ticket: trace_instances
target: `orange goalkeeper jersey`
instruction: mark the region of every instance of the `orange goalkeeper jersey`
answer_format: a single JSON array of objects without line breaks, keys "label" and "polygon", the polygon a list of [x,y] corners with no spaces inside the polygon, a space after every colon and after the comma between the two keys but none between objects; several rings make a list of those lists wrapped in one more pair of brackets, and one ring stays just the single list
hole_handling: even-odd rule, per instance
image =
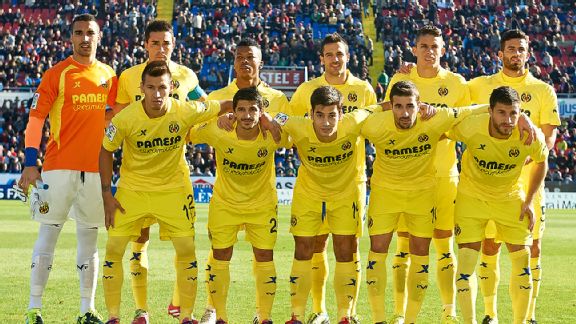
[{"label": "orange goalkeeper jersey", "polygon": [[71,56],[46,71],[32,101],[30,116],[44,120],[49,114],[50,128],[50,136],[46,151],[43,170],[75,170],[91,172],[98,172],[98,159],[104,133],[105,110],[107,105],[113,106],[116,100],[117,80],[115,73],[111,67],[98,61],[90,65],[84,65],[77,62]]}]

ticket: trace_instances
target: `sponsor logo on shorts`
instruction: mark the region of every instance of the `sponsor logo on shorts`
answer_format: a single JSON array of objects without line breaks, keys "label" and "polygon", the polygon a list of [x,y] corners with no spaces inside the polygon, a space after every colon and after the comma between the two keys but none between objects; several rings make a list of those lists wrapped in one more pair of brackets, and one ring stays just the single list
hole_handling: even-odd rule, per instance
[{"label": "sponsor logo on shorts", "polygon": [[372,228],[373,226],[373,219],[372,217],[368,217],[368,228]]},{"label": "sponsor logo on shorts", "polygon": [[291,226],[294,227],[297,225],[297,218],[293,216],[291,218]]},{"label": "sponsor logo on shorts", "polygon": [[455,235],[458,236],[461,234],[461,229],[459,225],[460,224],[455,224],[454,231]]},{"label": "sponsor logo on shorts", "polygon": [[48,202],[42,201],[44,202],[40,202],[39,208],[39,212],[42,214],[47,214],[49,211],[49,206]]}]

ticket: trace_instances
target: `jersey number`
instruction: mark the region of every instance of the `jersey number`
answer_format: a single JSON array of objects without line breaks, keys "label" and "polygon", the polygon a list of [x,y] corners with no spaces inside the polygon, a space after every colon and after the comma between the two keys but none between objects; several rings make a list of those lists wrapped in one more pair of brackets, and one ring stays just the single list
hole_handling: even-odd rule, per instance
[{"label": "jersey number", "polygon": [[193,196],[194,195],[190,194],[185,198],[188,200],[187,204],[184,204],[182,209],[185,213],[187,220],[190,220],[190,216],[194,216],[195,211],[194,210],[194,201]]},{"label": "jersey number", "polygon": [[432,218],[432,223],[435,223],[437,218],[437,211],[436,207],[433,207],[430,211]]},{"label": "jersey number", "polygon": [[269,222],[269,223],[273,225],[272,226],[270,229],[270,233],[276,233],[277,231],[277,219],[275,218],[271,218]]}]

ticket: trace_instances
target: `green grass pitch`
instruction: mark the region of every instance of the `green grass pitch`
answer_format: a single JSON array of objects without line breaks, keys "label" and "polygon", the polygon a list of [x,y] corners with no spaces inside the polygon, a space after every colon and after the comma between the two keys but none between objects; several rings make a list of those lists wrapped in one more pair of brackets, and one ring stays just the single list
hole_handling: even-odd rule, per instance
[{"label": "green grass pitch", "polygon": [[[538,303],[538,323],[576,323],[576,212],[564,210],[549,210],[546,233],[543,246],[543,282]],[[0,323],[23,323],[28,300],[31,251],[37,235],[38,224],[30,219],[27,206],[16,201],[0,201]],[[45,292],[43,315],[46,323],[73,323],[78,315],[79,293],[75,262],[76,254],[75,223],[67,222],[58,242],[52,273]],[[149,251],[150,266],[149,275],[149,310],[152,323],[177,323],[166,315],[166,307],[170,301],[174,278],[172,245],[158,240],[158,226],[153,226]],[[231,286],[228,299],[228,308],[231,324],[251,323],[255,308],[254,285],[251,272],[251,249],[240,234],[231,265]],[[275,251],[275,261],[279,279],[273,314],[273,319],[278,323],[282,323],[289,318],[289,294],[288,277],[291,266],[293,251],[293,240],[288,231],[289,221],[289,206],[281,206],[278,239]],[[430,286],[419,318],[421,323],[438,323],[441,309],[440,299],[435,282],[435,269],[430,272]],[[207,205],[197,204],[198,214],[196,244],[200,270],[199,278],[202,278],[209,246],[206,227]],[[503,256],[501,283],[499,294],[500,323],[511,323],[511,308],[508,293],[509,263],[505,252]],[[122,321],[130,323],[134,308],[126,263],[122,310]],[[370,323],[370,314],[365,285],[362,286],[358,309],[363,322]],[[206,297],[204,286],[200,280],[195,311],[197,317],[201,316],[205,305]],[[327,290],[327,306],[334,322],[336,309],[331,274]],[[96,301],[98,310],[106,317],[102,286],[99,280]],[[100,261],[104,260],[106,233],[102,230],[99,240]],[[361,253],[364,264],[368,249],[368,237],[363,237],[361,241]],[[390,315],[392,309],[391,282],[389,277],[387,292],[387,310]],[[483,308],[481,298],[478,298],[478,315],[480,321]],[[436,266],[432,256],[432,270]],[[332,256],[330,260],[332,269],[334,260]]]}]

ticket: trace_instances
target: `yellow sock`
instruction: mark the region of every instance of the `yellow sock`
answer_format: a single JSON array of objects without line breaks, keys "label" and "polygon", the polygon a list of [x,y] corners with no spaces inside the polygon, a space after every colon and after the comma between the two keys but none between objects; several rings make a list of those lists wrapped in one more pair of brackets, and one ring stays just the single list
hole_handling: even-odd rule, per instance
[{"label": "yellow sock", "polygon": [[229,291],[230,280],[229,261],[223,261],[214,259],[211,253],[208,262],[208,268],[211,270],[206,272],[206,279],[207,287],[211,300],[213,308],[216,310],[217,317],[227,322],[228,321],[226,308],[228,289]]},{"label": "yellow sock", "polygon": [[425,296],[428,287],[429,277],[429,256],[420,256],[411,254],[411,263],[408,274],[407,285],[408,299],[405,318],[407,323],[415,323]]},{"label": "yellow sock", "polygon": [[511,297],[515,324],[520,324],[525,323],[528,311],[528,309],[532,293],[532,277],[530,272],[529,257],[529,252],[527,248],[515,252],[509,253],[512,267],[511,272],[511,276],[509,288],[509,292]]},{"label": "yellow sock", "polygon": [[311,286],[312,304],[312,309],[314,313],[327,313],[325,302],[325,291],[329,268],[328,264],[328,260],[326,251],[320,253],[314,253],[312,259],[312,282]]},{"label": "yellow sock", "polygon": [[484,300],[484,313],[494,319],[497,318],[497,291],[500,278],[499,261],[499,252],[495,255],[489,256],[490,255],[481,254],[480,266],[478,267],[479,284]]},{"label": "yellow sock", "polygon": [[385,294],[387,279],[386,259],[388,255],[387,253],[378,253],[370,251],[368,257],[368,261],[366,271],[366,279],[368,294],[368,298],[370,303],[372,316],[372,322],[377,323],[386,321],[385,302]]},{"label": "yellow sock", "polygon": [[[174,306],[179,306],[180,304],[180,299],[178,285],[177,281],[176,279],[174,285],[173,289],[173,293],[172,300],[171,304]],[[174,260],[174,267],[176,268],[177,263],[177,259],[175,255]]]},{"label": "yellow sock", "polygon": [[292,314],[297,319],[303,322],[305,313],[308,296],[310,292],[312,279],[310,271],[311,265],[311,260],[298,260],[294,259],[293,262],[290,277],[291,306],[292,310]]},{"label": "yellow sock", "polygon": [[357,280],[356,265],[353,261],[351,262],[336,262],[336,265],[334,275],[334,286],[337,304],[338,320],[345,318],[349,318],[351,314],[351,308],[355,297],[358,284]]},{"label": "yellow sock", "polygon": [[[208,255],[206,269],[205,268],[206,284],[208,281],[209,275],[208,275],[211,270],[210,264],[210,260],[213,260],[213,253],[211,248]],[[207,301],[206,308],[214,309],[212,300],[210,292],[207,284],[205,285],[206,289]]]},{"label": "yellow sock", "polygon": [[144,243],[132,242],[131,249],[132,254],[129,261],[131,277],[132,290],[136,309],[141,309],[148,310],[147,301],[147,290],[148,258],[147,253],[148,241]]},{"label": "yellow sock", "polygon": [[462,319],[464,323],[476,323],[475,301],[476,291],[475,274],[474,272],[478,258],[480,252],[469,248],[461,248],[458,252],[458,264],[456,274],[456,282],[457,296],[462,315]]},{"label": "yellow sock", "polygon": [[126,247],[130,239],[129,237],[108,236],[106,248],[106,254],[103,266],[103,283],[105,302],[109,317],[120,317],[121,294],[123,282],[123,270],[122,259],[126,249]]},{"label": "yellow sock", "polygon": [[257,314],[260,321],[267,320],[271,320],[271,313],[274,301],[277,286],[276,279],[276,269],[273,261],[267,262],[258,262],[254,260],[253,263],[253,271],[256,283],[256,302]]},{"label": "yellow sock", "polygon": [[357,313],[356,309],[359,297],[360,291],[360,284],[362,281],[362,266],[359,254],[357,252],[353,254],[353,262],[355,263],[356,269],[356,282],[358,283],[356,287],[357,287],[353,302],[352,301],[351,316],[355,316],[358,314]]},{"label": "yellow sock", "polygon": [[435,238],[433,240],[436,251],[437,265],[436,274],[437,282],[440,292],[443,308],[443,316],[456,316],[455,303],[455,270],[456,272],[453,244],[453,238],[451,237],[439,239]]},{"label": "yellow sock", "polygon": [[197,291],[198,273],[197,260],[196,260],[194,240],[190,237],[173,237],[171,239],[176,252],[176,279],[177,281],[180,300],[180,318],[191,318],[195,303]]},{"label": "yellow sock", "polygon": [[396,254],[394,255],[392,269],[392,275],[394,290],[394,314],[400,316],[404,316],[406,311],[407,298],[406,291],[406,287],[408,268],[410,264],[409,243],[409,238],[397,236],[397,241]]},{"label": "yellow sock", "polygon": [[529,308],[527,320],[535,320],[535,316],[536,300],[538,296],[541,282],[542,274],[540,259],[540,256],[535,258],[530,258],[530,265],[533,285],[532,296]]}]

